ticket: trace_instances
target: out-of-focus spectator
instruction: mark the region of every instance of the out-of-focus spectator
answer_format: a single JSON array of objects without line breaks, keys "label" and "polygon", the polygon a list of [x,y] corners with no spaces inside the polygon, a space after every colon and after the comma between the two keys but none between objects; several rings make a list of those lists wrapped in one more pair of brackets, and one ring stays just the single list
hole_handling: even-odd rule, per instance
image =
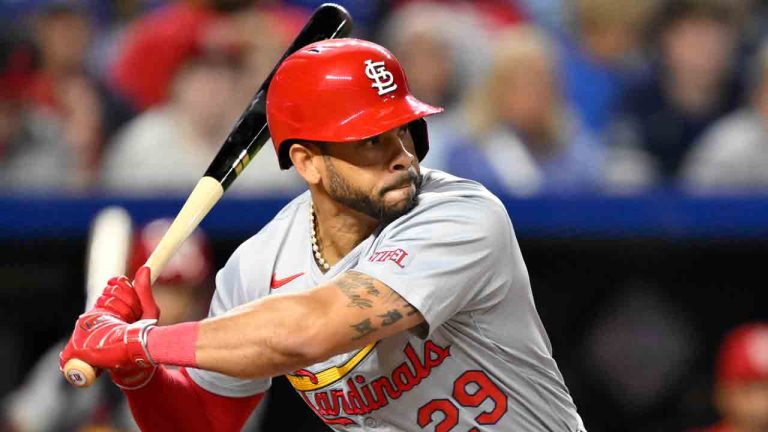
[{"label": "out-of-focus spectator", "polygon": [[470,9],[482,19],[482,26],[487,30],[493,31],[505,28],[525,21],[527,17],[516,0],[412,0],[392,0],[389,7],[398,8],[410,4],[422,2],[436,3],[441,5],[446,8],[466,7]]},{"label": "out-of-focus spectator", "polygon": [[445,167],[446,142],[456,135],[457,107],[461,98],[476,76],[487,68],[489,62],[491,39],[474,8],[466,4],[447,4],[431,1],[420,1],[409,3],[395,10],[383,24],[380,36],[382,43],[396,55],[407,73],[409,89],[416,97],[433,105],[445,108],[445,113],[428,118],[430,141],[430,151],[425,164],[436,168]]},{"label": "out-of-focus spectator", "polygon": [[[355,23],[355,32],[360,35],[364,36],[374,29],[387,3],[391,2],[387,0],[337,0],[333,2],[343,6],[350,14],[353,18]],[[282,3],[302,8],[306,11],[310,12],[327,1],[323,0],[282,0]]]},{"label": "out-of-focus spectator", "polygon": [[35,109],[25,102],[23,94],[32,78],[32,50],[14,41],[2,41],[0,49],[0,189],[16,191],[35,191],[53,189],[69,189],[75,187],[73,173],[76,162],[68,148],[61,138],[62,133],[58,122],[47,113]]},{"label": "out-of-focus spectator", "polygon": [[[397,56],[408,76],[409,88],[414,95],[430,104],[448,109],[456,102],[463,84],[467,82],[473,63],[471,58],[479,53],[464,50],[467,37],[472,37],[469,25],[476,24],[471,13],[467,14],[468,8],[460,7],[451,7],[434,2],[415,2],[395,10],[382,27],[383,31],[381,37],[382,43]],[[431,18],[424,19],[425,15]]]},{"label": "out-of-focus spectator", "polygon": [[530,19],[532,23],[549,31],[558,31],[566,25],[565,8],[563,0],[514,0],[515,3],[519,5],[523,14]]},{"label": "out-of-focus spectator", "polygon": [[[101,377],[94,387],[86,391],[72,387],[63,378],[57,367],[58,355],[67,341],[60,341],[44,354],[30,372],[22,386],[4,400],[2,406],[5,418],[10,422],[11,432],[95,431],[112,432],[138,430],[120,390],[106,377]],[[164,326],[205,317],[213,288],[211,275],[213,268],[211,247],[205,234],[197,229],[182,245],[168,263],[152,287],[153,294],[161,310],[160,321]],[[170,220],[161,219],[150,222],[136,234],[132,247],[132,256],[127,264],[131,275],[146,260],[170,225]]]},{"label": "out-of-focus spectator", "polygon": [[682,168],[681,175],[683,184],[690,189],[699,192],[752,192],[768,190],[768,44],[753,59],[750,93],[751,102],[748,106],[716,122],[702,137],[692,149]]},{"label": "out-of-focus spectator", "polygon": [[163,6],[168,0],[80,0],[87,2],[93,37],[88,60],[88,70],[102,82],[109,82],[110,78],[109,74],[111,65],[116,61],[127,29],[134,20],[154,9]]},{"label": "out-of-focus spectator", "polygon": [[642,66],[638,54],[643,28],[653,1],[619,0],[577,0],[569,3],[570,28],[554,31],[560,43],[560,70],[567,99],[582,121],[596,133],[603,133],[615,114],[622,94],[629,82]]},{"label": "out-of-focus spectator", "polygon": [[722,116],[738,107],[741,99],[740,87],[732,71],[733,52],[738,39],[732,11],[727,2],[715,0],[669,0],[660,7],[652,29],[659,58],[659,65],[651,76],[634,86],[626,93],[621,114],[612,133],[611,143],[615,148],[609,164],[608,181],[618,187],[639,187],[673,179],[678,175],[681,162],[692,144],[708,126]]},{"label": "out-of-focus spectator", "polygon": [[723,341],[718,357],[715,396],[715,405],[722,418],[720,423],[705,429],[698,430],[698,432],[760,432],[768,430],[768,323],[754,323],[741,326],[730,332]]},{"label": "out-of-focus spectator", "polygon": [[[744,48],[746,53],[750,54],[758,50],[766,37],[768,37],[768,2],[761,0],[729,0],[735,11],[736,21],[742,35]],[[743,68],[743,64],[738,65]]]},{"label": "out-of-focus spectator", "polygon": [[143,110],[167,101],[170,84],[179,67],[192,56],[207,49],[224,49],[235,48],[241,45],[243,35],[237,31],[241,14],[250,14],[254,0],[217,0],[191,1],[176,2],[151,12],[136,21],[127,29],[120,53],[112,69],[112,82],[116,89],[138,109]]},{"label": "out-of-focus spectator", "polygon": [[[684,383],[684,379],[700,347],[700,334],[681,306],[666,293],[665,288],[647,280],[631,279],[625,283],[614,288],[608,301],[595,310],[595,324],[586,337],[585,352],[589,360],[587,379],[596,388],[601,388],[610,395],[610,405],[603,408],[622,411],[624,418],[640,420],[667,395],[671,394]],[[606,424],[602,430],[622,430],[614,425]],[[667,426],[649,430],[671,430]],[[595,425],[606,420],[595,418]]]},{"label": "out-of-focus spectator", "polygon": [[[182,66],[174,80],[169,101],[138,116],[119,133],[104,161],[103,186],[110,191],[140,194],[184,193],[189,191],[208,166],[221,145],[236,118],[232,113],[242,108],[239,102],[238,74],[241,70],[237,59],[218,53],[195,57]],[[259,168],[249,167],[232,187],[232,191],[279,191],[292,190],[301,184],[295,172],[280,173],[274,153],[267,146],[250,165],[260,164]],[[231,105],[236,102],[236,109]]]},{"label": "out-of-focus spectator", "polygon": [[131,116],[130,110],[85,70],[87,56],[91,40],[90,24],[84,10],[67,3],[57,2],[42,9],[34,19],[34,37],[39,53],[39,68],[33,77],[26,95],[35,110],[47,112],[49,116],[57,119],[62,129],[62,139],[71,154],[70,158],[75,164],[71,173],[76,184],[83,188],[88,187],[98,173],[101,146],[106,138]]},{"label": "out-of-focus spectator", "polygon": [[303,9],[280,6],[268,7],[264,6],[236,15],[231,21],[232,27],[219,27],[222,31],[231,32],[232,36],[223,36],[219,39],[230,39],[236,41],[237,50],[243,58],[242,69],[238,82],[239,87],[237,104],[232,104],[238,111],[232,115],[237,116],[248,104],[254,94],[307,21],[309,16]]},{"label": "out-of-focus spectator", "polygon": [[465,115],[469,134],[450,145],[447,170],[457,175],[477,180],[494,190],[519,194],[529,194],[538,192],[557,193],[589,190],[597,188],[601,172],[601,148],[594,138],[569,111],[563,100],[555,68],[552,42],[540,31],[528,26],[521,26],[499,34],[492,68],[468,97]]}]

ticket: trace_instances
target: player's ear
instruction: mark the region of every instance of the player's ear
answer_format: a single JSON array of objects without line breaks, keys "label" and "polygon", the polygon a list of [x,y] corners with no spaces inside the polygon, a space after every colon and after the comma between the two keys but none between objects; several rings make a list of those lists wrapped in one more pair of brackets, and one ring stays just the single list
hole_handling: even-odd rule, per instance
[{"label": "player's ear", "polygon": [[320,182],[321,178],[321,174],[315,164],[315,157],[314,146],[310,143],[293,143],[289,149],[289,156],[296,170],[304,179],[309,184],[316,184]]}]

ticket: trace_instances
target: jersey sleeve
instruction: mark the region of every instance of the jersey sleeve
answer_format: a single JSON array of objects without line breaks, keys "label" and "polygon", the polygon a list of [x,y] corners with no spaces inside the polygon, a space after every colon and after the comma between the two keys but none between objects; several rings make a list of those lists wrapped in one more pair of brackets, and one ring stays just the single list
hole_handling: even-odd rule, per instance
[{"label": "jersey sleeve", "polygon": [[[208,317],[214,317],[219,316],[240,305],[257,299],[259,290],[246,290],[248,282],[241,271],[241,256],[245,255],[242,248],[236,251],[227,263],[216,275],[216,289],[211,304]],[[271,385],[271,379],[248,380],[232,377],[219,373],[192,368],[188,368],[188,373],[194,382],[204,389],[214,394],[231,397],[243,397],[265,392]]]},{"label": "jersey sleeve", "polygon": [[496,198],[489,194],[485,196],[464,196],[437,202],[420,203],[412,212],[400,218],[384,230],[377,245],[362,259],[355,270],[366,274],[384,283],[420,311],[429,326],[429,334],[458,313],[475,311],[492,306],[502,299],[508,286],[505,257],[510,257],[514,241],[511,223],[503,206]]}]

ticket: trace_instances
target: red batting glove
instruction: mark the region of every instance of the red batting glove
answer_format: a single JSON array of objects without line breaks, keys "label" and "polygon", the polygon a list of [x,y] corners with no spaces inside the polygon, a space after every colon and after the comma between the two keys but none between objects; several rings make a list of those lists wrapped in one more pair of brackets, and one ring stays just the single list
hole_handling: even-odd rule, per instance
[{"label": "red batting glove", "polygon": [[155,324],[156,320],[143,320],[130,324],[113,315],[96,310],[81,315],[70,340],[61,355],[61,369],[69,359],[74,357],[84,361],[94,367],[110,370],[113,380],[119,387],[127,389],[136,389],[146,384],[151,378],[155,370],[155,365],[151,358],[146,350],[146,334]]},{"label": "red batting glove", "polygon": [[128,323],[132,323],[141,319],[143,312],[140,300],[129,279],[125,276],[111,278],[108,282],[101,295],[96,301],[93,308],[86,313],[92,313],[101,312],[113,315]]},{"label": "red batting glove", "polygon": [[154,374],[156,367],[146,350],[146,333],[156,324],[159,310],[151,293],[149,268],[143,266],[137,273],[133,285],[126,277],[112,278],[104,292],[97,301],[94,308],[79,317],[71,338],[64,350],[60,355],[60,370],[70,358],[78,358],[95,367],[109,369],[113,380],[119,387],[129,390],[144,387]]},{"label": "red batting glove", "polygon": [[150,271],[149,267],[141,267],[137,272],[133,283],[125,276],[114,277],[109,280],[107,286],[95,303],[94,308],[86,313],[102,312],[114,315],[127,323],[132,323],[141,319],[159,319],[160,312],[151,292]]},{"label": "red batting glove", "polygon": [[135,275],[133,285],[134,291],[139,299],[142,310],[141,318],[158,320],[160,316],[160,310],[154,299],[151,289],[151,285],[150,268],[145,266],[141,266]]}]

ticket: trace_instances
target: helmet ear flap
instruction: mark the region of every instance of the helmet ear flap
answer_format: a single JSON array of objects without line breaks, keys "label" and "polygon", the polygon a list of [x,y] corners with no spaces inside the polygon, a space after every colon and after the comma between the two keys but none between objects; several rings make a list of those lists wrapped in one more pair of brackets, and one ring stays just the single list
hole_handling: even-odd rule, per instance
[{"label": "helmet ear flap", "polygon": [[292,167],[293,164],[289,156],[289,150],[292,145],[299,141],[295,140],[286,140],[283,144],[278,147],[278,153],[277,155],[279,166],[282,170],[286,170]]},{"label": "helmet ear flap", "polygon": [[426,155],[429,149],[429,144],[427,126],[426,122],[422,117],[409,123],[408,128],[414,143],[417,157],[419,161],[422,161]]}]

